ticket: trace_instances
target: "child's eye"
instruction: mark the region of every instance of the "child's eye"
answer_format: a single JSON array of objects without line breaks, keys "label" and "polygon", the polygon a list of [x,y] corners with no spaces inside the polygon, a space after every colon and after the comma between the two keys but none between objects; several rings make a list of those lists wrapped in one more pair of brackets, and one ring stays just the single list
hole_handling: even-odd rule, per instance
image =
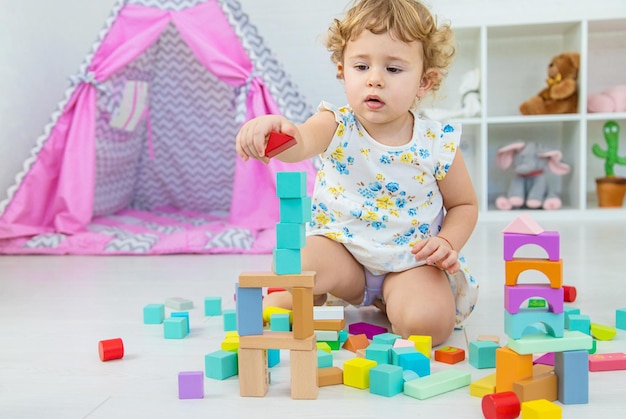
[{"label": "child's eye", "polygon": [[363,64],[358,64],[360,65],[355,65],[355,69],[360,71],[364,71],[368,69],[368,66]]},{"label": "child's eye", "polygon": [[393,73],[398,73],[402,70],[401,69],[394,67],[388,67],[387,70],[388,72]]}]

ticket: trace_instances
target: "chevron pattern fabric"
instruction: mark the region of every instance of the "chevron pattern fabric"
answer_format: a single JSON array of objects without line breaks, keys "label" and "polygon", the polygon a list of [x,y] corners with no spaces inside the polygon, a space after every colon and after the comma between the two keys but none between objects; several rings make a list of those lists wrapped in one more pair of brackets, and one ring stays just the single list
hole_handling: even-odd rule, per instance
[{"label": "chevron pattern fabric", "polygon": [[191,7],[195,6],[206,1],[207,0],[128,0],[127,3],[130,4],[134,4],[168,10],[180,10]]}]

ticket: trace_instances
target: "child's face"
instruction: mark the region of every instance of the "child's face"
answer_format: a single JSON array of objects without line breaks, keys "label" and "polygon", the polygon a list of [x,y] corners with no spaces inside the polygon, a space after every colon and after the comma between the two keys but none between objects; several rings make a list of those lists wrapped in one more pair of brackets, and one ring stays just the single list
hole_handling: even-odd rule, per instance
[{"label": "child's face", "polygon": [[417,41],[408,43],[394,38],[386,33],[377,35],[365,29],[355,40],[349,41],[345,47],[343,64],[339,64],[339,71],[342,72],[348,101],[353,110],[363,123],[382,124],[396,121],[400,118],[406,118],[415,98],[423,96],[428,90],[431,84],[423,75],[423,57],[422,44]]}]

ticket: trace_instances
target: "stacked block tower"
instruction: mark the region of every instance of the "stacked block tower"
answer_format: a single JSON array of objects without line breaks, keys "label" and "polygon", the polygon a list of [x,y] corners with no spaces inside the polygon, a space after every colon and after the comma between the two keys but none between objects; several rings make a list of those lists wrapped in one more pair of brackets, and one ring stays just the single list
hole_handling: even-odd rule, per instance
[{"label": "stacked block tower", "polygon": [[[278,172],[277,177],[277,194],[280,201],[280,221],[277,225],[277,245],[273,253],[274,272],[253,272],[240,274],[236,294],[237,326],[239,337],[238,366],[239,371],[240,395],[247,397],[264,397],[268,391],[269,381],[267,351],[271,349],[290,350],[291,394],[292,399],[316,399],[318,394],[317,373],[317,347],[314,333],[313,312],[313,288],[315,277],[315,272],[301,272],[300,253],[305,243],[305,223],[311,220],[311,200],[306,194],[306,172]],[[263,325],[262,287],[287,287],[293,295],[292,331],[265,331]]]},{"label": "stacked block tower", "polygon": [[[565,329],[563,274],[563,264],[560,254],[560,234],[555,231],[545,231],[529,217],[521,216],[514,220],[504,231],[505,286],[504,291],[504,316],[505,332],[509,338],[507,345],[496,350],[496,394],[515,390],[522,403],[534,399],[558,400],[563,404],[583,404],[588,402],[588,350],[592,348],[592,339],[588,334]],[[528,258],[514,257],[515,251],[528,244],[536,245],[545,250],[548,258]],[[528,270],[540,271],[547,278],[548,283],[518,284],[519,275]],[[533,366],[533,354],[554,353],[554,371],[547,371],[539,365]],[[536,297],[546,301],[545,307],[524,307],[524,303]]]}]

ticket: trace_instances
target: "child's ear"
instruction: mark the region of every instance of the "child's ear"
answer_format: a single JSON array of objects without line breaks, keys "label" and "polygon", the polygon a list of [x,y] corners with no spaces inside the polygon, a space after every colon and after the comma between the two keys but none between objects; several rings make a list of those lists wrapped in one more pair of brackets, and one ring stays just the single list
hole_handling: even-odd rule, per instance
[{"label": "child's ear", "polygon": [[420,82],[418,93],[418,97],[420,98],[427,94],[435,84],[436,84],[440,77],[440,72],[432,68],[425,71]]},{"label": "child's ear", "polygon": [[342,80],[344,79],[344,67],[342,63],[337,63],[337,71],[336,78]]}]

